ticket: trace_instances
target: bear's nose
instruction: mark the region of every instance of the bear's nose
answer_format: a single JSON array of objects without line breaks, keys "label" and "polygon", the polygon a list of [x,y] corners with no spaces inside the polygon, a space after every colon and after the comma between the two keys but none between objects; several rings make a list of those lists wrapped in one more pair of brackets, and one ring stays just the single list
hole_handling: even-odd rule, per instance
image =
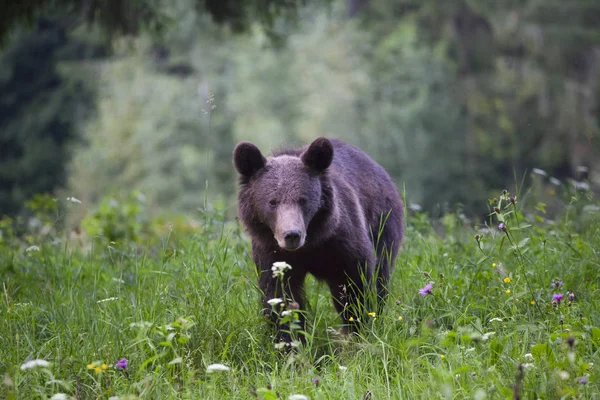
[{"label": "bear's nose", "polygon": [[285,245],[287,249],[295,249],[299,247],[301,238],[301,232],[298,230],[291,230],[284,233],[284,235]]}]

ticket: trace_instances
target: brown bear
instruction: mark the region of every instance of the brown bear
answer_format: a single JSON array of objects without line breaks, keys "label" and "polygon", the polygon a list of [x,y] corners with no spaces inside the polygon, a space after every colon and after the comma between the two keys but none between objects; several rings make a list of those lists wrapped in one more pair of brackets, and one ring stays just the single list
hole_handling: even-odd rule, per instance
[{"label": "brown bear", "polygon": [[[404,232],[403,204],[394,183],[384,169],[358,148],[340,140],[319,137],[308,146],[276,152],[272,157],[265,158],[256,146],[248,142],[240,142],[233,151],[234,166],[241,176],[238,200],[239,217],[251,237],[253,258],[260,274],[259,286],[263,293],[265,310],[273,315],[268,301],[276,296],[295,302],[303,310],[303,285],[307,272],[326,282],[330,289],[336,308],[347,326],[365,316],[365,297],[372,282],[377,289],[376,304],[379,310],[387,293],[387,286]],[[272,272],[273,263],[284,261],[293,268],[284,272],[284,286]]]}]

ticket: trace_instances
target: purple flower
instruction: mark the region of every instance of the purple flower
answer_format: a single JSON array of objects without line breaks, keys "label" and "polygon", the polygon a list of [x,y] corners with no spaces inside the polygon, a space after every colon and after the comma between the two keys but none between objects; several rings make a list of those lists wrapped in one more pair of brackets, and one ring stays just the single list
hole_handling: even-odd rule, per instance
[{"label": "purple flower", "polygon": [[120,370],[125,369],[127,369],[128,365],[128,360],[125,358],[121,358],[123,359],[118,360],[116,364],[116,368]]},{"label": "purple flower", "polygon": [[498,225],[498,229],[502,231],[506,231],[506,227],[504,223],[501,223]]},{"label": "purple flower", "polygon": [[588,380],[588,375],[585,375],[579,379],[578,383],[584,385],[582,384],[587,384]]},{"label": "purple flower", "polygon": [[568,300],[571,302],[574,301],[574,293],[570,292],[568,296]]},{"label": "purple flower", "polygon": [[561,293],[559,294],[554,294],[553,297],[553,301],[557,303],[557,304],[561,304],[560,303],[563,298],[563,294]]},{"label": "purple flower", "polygon": [[433,294],[431,290],[432,288],[432,283],[428,283],[426,286],[419,290],[419,294],[422,296],[425,296],[429,294]]},{"label": "purple flower", "polygon": [[558,280],[554,280],[552,284],[555,288],[560,288],[563,284],[563,282]]}]

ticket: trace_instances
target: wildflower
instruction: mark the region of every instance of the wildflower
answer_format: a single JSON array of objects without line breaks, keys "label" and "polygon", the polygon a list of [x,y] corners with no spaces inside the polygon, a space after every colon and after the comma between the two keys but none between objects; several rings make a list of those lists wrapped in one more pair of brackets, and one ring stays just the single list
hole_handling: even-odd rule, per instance
[{"label": "wildflower", "polygon": [[312,380],[312,382],[315,386],[319,386],[319,379],[315,377],[313,378],[312,378],[311,382]]},{"label": "wildflower", "polygon": [[524,356],[526,360],[533,361],[534,359],[533,355],[530,353],[526,353],[525,356]]},{"label": "wildflower", "polygon": [[570,376],[568,372],[564,371],[559,371],[557,374],[561,379],[565,380],[569,379]]},{"label": "wildflower", "polygon": [[503,279],[504,283],[510,283],[511,281],[512,280],[508,277],[506,277]]},{"label": "wildflower", "polygon": [[32,251],[40,251],[40,250],[39,246],[35,245],[31,245],[33,246],[29,246],[25,251],[27,253],[31,252]]},{"label": "wildflower", "polygon": [[402,315],[401,317],[400,315],[398,318],[399,321],[402,321],[403,319]]},{"label": "wildflower", "polygon": [[101,366],[102,369],[105,370],[109,368],[109,366],[105,363],[104,362]]},{"label": "wildflower", "polygon": [[554,280],[552,283],[552,287],[553,286],[556,288],[561,288],[559,287],[563,286],[563,282],[558,280]]},{"label": "wildflower", "polygon": [[507,229],[504,223],[500,223],[498,226],[498,229],[502,231],[506,231]]},{"label": "wildflower", "polygon": [[574,301],[574,293],[570,292],[568,295],[568,299],[570,302]]},{"label": "wildflower", "polygon": [[497,317],[490,319],[489,322],[493,322],[495,321],[502,322],[502,319]]},{"label": "wildflower", "polygon": [[267,303],[272,306],[275,306],[283,302],[284,301],[280,298],[273,298],[269,300],[268,299]]},{"label": "wildflower", "polygon": [[66,394],[62,393],[56,393],[49,399],[52,400],[67,400],[69,398]]},{"label": "wildflower", "polygon": [[95,372],[99,373],[103,370],[99,367],[96,367],[95,370]]},{"label": "wildflower", "polygon": [[419,290],[419,294],[422,296],[430,295],[433,294],[431,288],[432,290],[432,283],[428,283],[426,286]]},{"label": "wildflower", "polygon": [[23,370],[29,369],[37,367],[49,367],[50,365],[51,364],[47,361],[42,359],[36,359],[25,362],[21,365],[20,369]]},{"label": "wildflower", "polygon": [[279,342],[274,345],[275,349],[280,350],[289,345],[288,343],[284,342]]},{"label": "wildflower", "polygon": [[271,269],[273,273],[273,277],[276,278],[283,278],[285,271],[292,268],[290,265],[285,262],[274,262],[272,267]]},{"label": "wildflower", "polygon": [[534,364],[532,363],[525,363],[523,364],[522,364],[525,369],[528,369],[534,367]]},{"label": "wildflower", "polygon": [[548,175],[544,170],[537,168],[533,168],[532,171],[534,173],[541,176],[546,177]]},{"label": "wildflower", "polygon": [[348,320],[349,322],[353,322],[354,320],[353,316],[352,318],[351,316]]},{"label": "wildflower", "polygon": [[440,358],[444,359],[445,357],[445,355],[444,354],[440,354]]},{"label": "wildflower", "polygon": [[74,197],[70,196],[66,198],[66,200],[76,204],[82,204],[82,201]]},{"label": "wildflower", "polygon": [[530,303],[531,305],[535,305],[535,301],[533,300],[531,300]]},{"label": "wildflower", "polygon": [[578,380],[578,383],[583,385],[586,384],[587,384],[588,380],[588,376],[587,374],[585,375]]},{"label": "wildflower", "polygon": [[118,300],[118,297],[111,297],[103,299],[97,301],[98,304],[105,302],[113,301]]},{"label": "wildflower", "polygon": [[497,264],[496,263],[492,263],[491,267],[494,268],[496,268]]},{"label": "wildflower", "polygon": [[507,189],[503,189],[503,195],[505,195],[505,196],[509,194],[508,190]]},{"label": "wildflower", "polygon": [[367,314],[371,317],[375,317],[376,315],[376,313],[374,312],[370,312]]},{"label": "wildflower", "polygon": [[116,363],[115,367],[120,370],[129,368],[128,367],[128,360],[125,358],[120,358]]},{"label": "wildflower", "polygon": [[495,213],[499,213],[500,211],[499,207],[495,206],[493,209],[493,210]]},{"label": "wildflower", "polygon": [[505,292],[506,294],[510,294],[511,292],[510,288],[509,290],[508,288]]},{"label": "wildflower", "polygon": [[310,400],[309,397],[301,394],[293,394],[288,397],[288,400]]},{"label": "wildflower", "polygon": [[285,317],[291,315],[292,315],[292,311],[290,310],[284,310],[281,314],[281,316]]},{"label": "wildflower", "polygon": [[207,373],[211,373],[215,371],[228,371],[231,369],[227,366],[222,364],[212,364],[207,367]]},{"label": "wildflower", "polygon": [[338,367],[341,371],[345,371],[348,369],[346,368],[348,367],[339,365]]},{"label": "wildflower", "polygon": [[553,294],[553,302],[555,302],[559,305],[563,298],[563,294],[561,293],[559,294]]},{"label": "wildflower", "polygon": [[560,186],[561,184],[560,180],[558,180],[558,179],[554,177],[550,177],[549,179],[550,183],[551,183],[556,186]]}]

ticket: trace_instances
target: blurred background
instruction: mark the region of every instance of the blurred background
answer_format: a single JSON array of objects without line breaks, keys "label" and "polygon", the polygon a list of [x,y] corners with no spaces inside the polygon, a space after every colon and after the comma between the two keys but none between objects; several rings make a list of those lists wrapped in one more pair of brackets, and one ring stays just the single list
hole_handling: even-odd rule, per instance
[{"label": "blurred background", "polygon": [[64,1],[30,0],[2,6],[0,24],[0,216],[18,217],[42,194],[63,198],[72,196],[85,206],[72,212],[68,222],[76,226],[85,213],[132,195],[152,214],[173,213],[193,215],[204,204],[218,204],[234,217],[237,177],[230,161],[233,148],[239,140],[253,141],[265,154],[278,147],[304,144],[321,135],[337,137],[358,145],[387,169],[406,196],[409,208],[438,216],[450,211],[481,219],[487,213],[490,198],[504,188],[539,186],[541,193],[551,194],[567,186],[593,191],[600,187],[600,2],[593,0],[334,0],[326,1],[144,0],[125,2],[113,0]]}]

